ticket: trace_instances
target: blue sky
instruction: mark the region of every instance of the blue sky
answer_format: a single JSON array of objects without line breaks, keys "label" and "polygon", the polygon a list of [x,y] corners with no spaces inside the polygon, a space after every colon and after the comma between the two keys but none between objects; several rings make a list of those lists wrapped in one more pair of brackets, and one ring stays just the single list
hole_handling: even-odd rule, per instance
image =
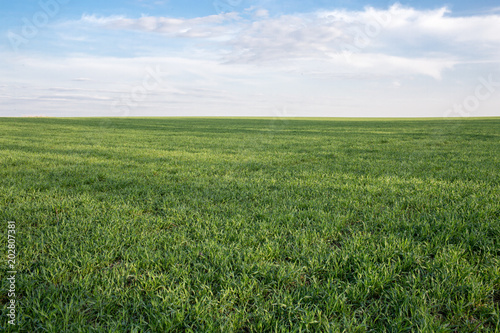
[{"label": "blue sky", "polygon": [[42,0],[1,3],[0,24],[0,116],[245,116],[428,117],[500,116],[500,4],[496,1],[364,1],[350,0],[328,1],[227,0],[203,1],[150,0],[106,1]]}]

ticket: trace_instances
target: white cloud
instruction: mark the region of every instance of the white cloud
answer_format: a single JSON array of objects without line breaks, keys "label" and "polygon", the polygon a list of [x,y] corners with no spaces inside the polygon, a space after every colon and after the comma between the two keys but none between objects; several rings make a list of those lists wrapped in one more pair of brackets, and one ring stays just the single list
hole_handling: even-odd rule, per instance
[{"label": "white cloud", "polygon": [[443,70],[451,69],[457,64],[456,60],[443,58],[410,58],[393,56],[384,54],[370,53],[349,54],[348,62],[346,62],[344,56],[334,53],[328,61],[320,62],[316,64],[323,64],[323,71],[326,73],[333,71],[342,73],[349,72],[352,76],[361,75],[367,73],[381,77],[403,76],[414,75],[426,75],[438,80],[441,79]]},{"label": "white cloud", "polygon": [[266,9],[261,8],[254,6],[250,6],[252,7],[247,8],[244,10],[246,13],[250,13],[254,19],[268,18],[269,16],[269,11]]},{"label": "white cloud", "polygon": [[500,43],[500,35],[497,33],[500,28],[500,15],[496,15],[492,14],[460,17],[451,16],[451,11],[446,7],[433,10],[428,10],[422,11],[399,5],[394,5],[386,10],[378,10],[371,8],[367,8],[364,12],[356,13],[352,15],[358,22],[362,22],[366,25],[370,22],[377,21],[377,17],[385,17],[388,23],[383,28],[384,35],[398,37],[403,37],[399,39],[404,43],[404,36],[421,41],[425,38],[450,43],[469,41],[478,42],[489,42]]},{"label": "white cloud", "polygon": [[268,10],[264,9],[259,9],[255,11],[254,16],[257,18],[264,18],[269,17],[269,13]]},{"label": "white cloud", "polygon": [[100,17],[93,15],[83,15],[80,22],[103,26],[110,29],[125,30],[134,30],[160,33],[177,37],[196,38],[205,38],[214,37],[227,32],[224,24],[239,19],[238,14],[234,13],[221,13],[221,14],[202,17],[189,19],[173,18],[163,17],[145,16],[137,19],[127,18],[122,16]]},{"label": "white cloud", "polygon": [[487,56],[483,53],[488,48],[498,49],[500,45],[500,15],[490,15],[467,17],[449,17],[447,8],[424,11],[395,5],[385,10],[379,10],[369,7],[362,11],[325,11],[300,15],[288,15],[254,22],[244,29],[232,40],[235,51],[232,55],[234,61],[260,61],[308,57],[323,58],[334,52],[342,53],[346,50],[357,53],[381,53],[394,56],[435,58],[437,54],[455,58],[459,58],[462,54],[455,54],[458,48],[463,47],[467,49],[464,53],[477,55],[481,60]]},{"label": "white cloud", "polygon": [[[369,72],[378,74],[398,72],[403,75],[423,74],[439,80],[443,71],[461,63],[466,63],[472,60],[480,62],[498,61],[497,56],[500,49],[500,15],[491,14],[462,17],[451,17],[449,9],[445,7],[433,10],[418,10],[396,4],[384,10],[367,7],[361,11],[336,10],[270,17],[268,12],[262,8],[250,7],[240,14],[226,13],[190,19],[155,17],[128,18],[120,16],[105,17],[83,16],[80,23],[88,23],[111,29],[160,33],[168,36],[185,38],[208,39],[218,44],[214,51],[221,61],[230,64],[267,64],[285,66],[297,60],[315,62],[322,60],[324,64],[330,66],[324,71],[336,70],[343,73],[350,68],[356,71],[361,68]],[[215,44],[209,44],[213,49]]]}]

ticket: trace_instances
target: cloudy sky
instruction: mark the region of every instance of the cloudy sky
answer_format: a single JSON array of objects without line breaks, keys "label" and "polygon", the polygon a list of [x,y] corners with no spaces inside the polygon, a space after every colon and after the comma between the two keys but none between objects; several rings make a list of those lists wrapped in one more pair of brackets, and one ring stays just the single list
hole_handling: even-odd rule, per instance
[{"label": "cloudy sky", "polygon": [[0,116],[254,116],[417,117],[500,116],[500,3],[496,0],[458,1],[393,1],[321,0],[126,0],[120,1],[27,0],[23,1],[1,1],[0,10]]}]

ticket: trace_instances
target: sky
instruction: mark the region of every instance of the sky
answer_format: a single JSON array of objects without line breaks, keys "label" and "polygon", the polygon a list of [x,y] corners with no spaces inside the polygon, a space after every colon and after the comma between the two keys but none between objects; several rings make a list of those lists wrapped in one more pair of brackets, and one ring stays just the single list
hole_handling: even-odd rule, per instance
[{"label": "sky", "polygon": [[98,116],[221,116],[316,117],[457,117],[500,116],[500,3],[496,0],[458,1],[425,1],[289,0],[126,0],[120,1],[25,0],[0,1],[0,116],[42,116],[57,117]]}]

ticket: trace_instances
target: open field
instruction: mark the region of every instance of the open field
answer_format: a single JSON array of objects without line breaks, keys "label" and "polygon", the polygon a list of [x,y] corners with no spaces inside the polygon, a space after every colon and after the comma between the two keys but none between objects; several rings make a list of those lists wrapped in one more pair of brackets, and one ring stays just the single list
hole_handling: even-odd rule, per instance
[{"label": "open field", "polygon": [[0,326],[10,332],[284,332],[293,331],[344,332],[500,332],[500,118],[443,120],[291,119],[206,119],[198,118],[98,119],[4,118],[0,120],[0,243],[3,265],[7,256],[7,221],[16,221],[18,326],[7,325],[7,270],[2,266],[0,301],[2,308]]}]

